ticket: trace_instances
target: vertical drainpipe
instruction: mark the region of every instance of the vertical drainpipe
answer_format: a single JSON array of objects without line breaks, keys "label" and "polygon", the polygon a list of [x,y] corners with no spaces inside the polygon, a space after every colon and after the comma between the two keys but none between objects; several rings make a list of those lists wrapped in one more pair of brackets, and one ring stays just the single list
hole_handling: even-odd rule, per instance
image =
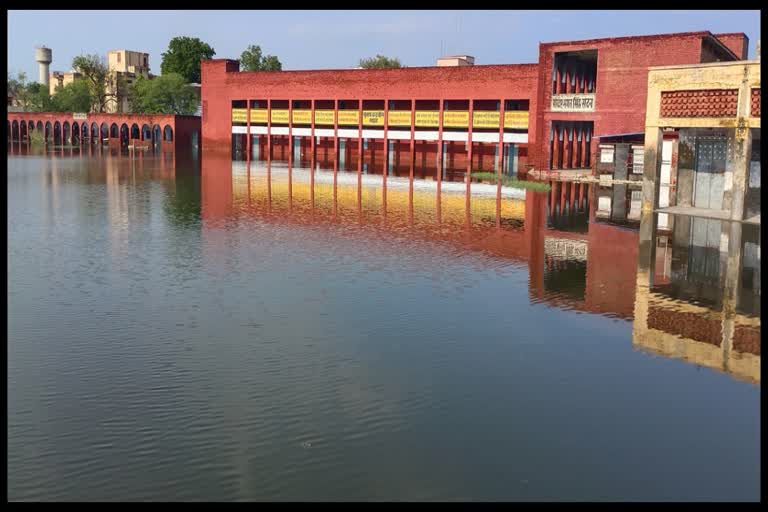
[{"label": "vertical drainpipe", "polygon": [[314,174],[314,167],[316,146],[315,143],[315,108],[316,106],[315,99],[311,99],[310,102],[311,117],[310,120],[310,137],[311,135],[310,144],[310,149],[311,153],[310,155],[311,175],[312,177]]},{"label": "vertical drainpipe", "polygon": [[437,181],[437,208],[436,208],[438,219],[438,223],[440,222],[441,200],[441,188],[443,168],[443,124],[444,100],[442,97],[439,101],[438,122],[438,146],[437,150],[438,158]]},{"label": "vertical drainpipe", "polygon": [[336,212],[337,204],[337,179],[339,160],[339,145],[338,122],[338,116],[339,102],[338,97],[334,99],[334,159],[333,182],[333,196],[334,212]]},{"label": "vertical drainpipe", "polygon": [[267,134],[268,138],[267,149],[267,158],[270,162],[272,157],[271,140],[271,98],[267,98]]},{"label": "vertical drainpipe", "polygon": [[292,166],[293,162],[294,144],[292,130],[292,107],[293,101],[290,97],[288,100],[288,110],[289,114],[288,119],[289,158],[289,165]]},{"label": "vertical drainpipe", "polygon": [[359,210],[361,204],[361,179],[363,160],[364,156],[363,151],[363,109],[363,100],[361,96],[358,101],[358,152],[359,156],[357,174],[357,205]]},{"label": "vertical drainpipe", "polygon": [[474,100],[470,97],[469,102],[468,131],[467,129],[467,173],[465,178],[466,182],[466,193],[467,215],[469,221],[470,192],[471,194],[471,179],[473,144],[472,139],[473,117],[473,106]]},{"label": "vertical drainpipe", "polygon": [[496,223],[497,227],[500,227],[501,212],[501,180],[502,170],[504,166],[504,140],[503,142],[505,123],[505,98],[500,98],[499,119],[499,140],[498,149],[497,186]]},{"label": "vertical drainpipe", "polygon": [[247,102],[246,115],[247,113],[247,134],[246,132],[247,140],[246,148],[247,156],[247,160],[246,158],[248,169],[250,165],[251,151],[251,130],[250,123],[251,117],[250,112],[251,104],[251,100],[250,98],[246,100]]},{"label": "vertical drainpipe", "polygon": [[384,205],[382,205],[384,217],[386,217],[387,206],[386,195],[387,178],[389,162],[389,152],[388,127],[389,97],[385,98],[384,113],[384,127],[383,131],[384,145],[384,163],[382,199]]}]

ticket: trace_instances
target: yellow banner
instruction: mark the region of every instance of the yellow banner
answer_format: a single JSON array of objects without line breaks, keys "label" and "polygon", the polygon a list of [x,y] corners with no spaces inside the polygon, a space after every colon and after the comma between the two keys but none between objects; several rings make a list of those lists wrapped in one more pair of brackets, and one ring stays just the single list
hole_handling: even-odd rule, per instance
[{"label": "yellow banner", "polygon": [[400,126],[411,127],[411,111],[388,111],[388,126]]},{"label": "yellow banner", "polygon": [[504,121],[504,127],[507,129],[521,129],[527,130],[529,126],[529,111],[509,111],[505,112]]},{"label": "yellow banner", "polygon": [[251,119],[251,123],[260,123],[267,124],[267,109],[251,109],[250,113]]},{"label": "yellow banner", "polygon": [[232,123],[247,123],[247,109],[241,108],[232,108]]},{"label": "yellow banner", "polygon": [[415,114],[416,119],[415,122],[417,127],[439,127],[439,111],[416,111]]},{"label": "yellow banner", "polygon": [[334,110],[315,110],[315,125],[334,125]]},{"label": "yellow banner", "polygon": [[473,111],[473,128],[499,128],[499,123],[500,113],[497,111]]},{"label": "yellow banner", "polygon": [[368,126],[384,126],[384,111],[382,110],[380,111],[363,111],[363,125]]},{"label": "yellow banner", "polygon": [[289,122],[288,109],[271,109],[271,123],[288,124]]},{"label": "yellow banner", "polygon": [[469,111],[444,111],[443,116],[443,127],[462,127],[466,128],[468,126],[469,116]]},{"label": "yellow banner", "polygon": [[292,110],[292,124],[311,124],[311,114],[312,116],[311,110]]},{"label": "yellow banner", "polygon": [[338,124],[348,126],[352,125],[357,126],[359,125],[359,112],[355,110],[338,110]]}]

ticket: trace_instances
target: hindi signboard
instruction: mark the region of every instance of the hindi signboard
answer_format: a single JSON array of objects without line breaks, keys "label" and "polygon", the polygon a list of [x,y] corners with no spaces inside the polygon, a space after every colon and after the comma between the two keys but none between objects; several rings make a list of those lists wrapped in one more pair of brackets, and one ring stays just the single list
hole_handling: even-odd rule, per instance
[{"label": "hindi signboard", "polygon": [[552,96],[551,104],[551,111],[556,112],[593,112],[595,109],[595,94],[559,94]]}]

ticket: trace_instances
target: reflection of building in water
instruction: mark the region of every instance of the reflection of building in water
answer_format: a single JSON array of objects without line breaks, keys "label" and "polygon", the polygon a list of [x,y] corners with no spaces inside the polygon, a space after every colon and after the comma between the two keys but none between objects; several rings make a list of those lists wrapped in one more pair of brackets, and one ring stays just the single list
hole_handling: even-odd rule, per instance
[{"label": "reflection of building in water", "polygon": [[674,230],[666,235],[650,229],[652,218],[644,219],[643,233],[651,233],[642,240],[639,260],[633,341],[637,347],[730,373],[740,378],[760,382],[760,255],[760,235],[758,226],[736,222],[680,216],[674,216]]}]

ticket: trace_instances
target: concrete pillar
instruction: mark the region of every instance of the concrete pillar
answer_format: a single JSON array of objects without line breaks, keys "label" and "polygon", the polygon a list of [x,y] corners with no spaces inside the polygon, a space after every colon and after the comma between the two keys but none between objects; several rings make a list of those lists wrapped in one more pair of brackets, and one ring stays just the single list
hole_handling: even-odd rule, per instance
[{"label": "concrete pillar", "polygon": [[656,208],[658,203],[657,194],[659,177],[661,168],[662,134],[661,129],[657,127],[647,127],[645,135],[644,150],[644,165],[642,195],[642,210],[643,214],[652,212]]}]

